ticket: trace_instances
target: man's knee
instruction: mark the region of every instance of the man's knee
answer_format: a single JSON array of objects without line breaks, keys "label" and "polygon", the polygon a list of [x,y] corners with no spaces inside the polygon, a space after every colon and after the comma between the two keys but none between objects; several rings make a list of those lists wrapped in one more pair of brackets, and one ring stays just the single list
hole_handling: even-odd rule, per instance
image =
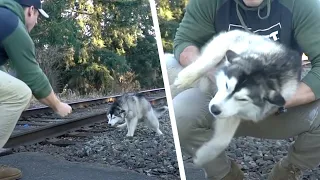
[{"label": "man's knee", "polygon": [[32,92],[30,88],[23,82],[19,80],[15,80],[13,84],[11,84],[10,88],[12,88],[11,93],[11,97],[9,101],[11,101],[11,102],[21,106],[21,108],[26,109],[29,105],[31,101],[32,97]]},{"label": "man's knee", "polygon": [[19,85],[21,89],[20,89],[19,93],[21,93],[20,95],[21,99],[25,104],[29,104],[31,100],[32,96],[32,92],[30,88],[24,83],[22,83]]},{"label": "man's knee", "polygon": [[318,101],[315,101],[311,107],[310,111],[308,112],[308,116],[307,118],[310,123],[310,131],[316,130],[319,131],[320,127],[320,100],[316,100]]},{"label": "man's knee", "polygon": [[303,170],[308,169],[312,169],[318,167],[320,162],[320,125],[320,116],[319,112],[320,102],[319,100],[307,105],[304,109],[300,110],[305,112],[304,117],[304,123],[308,125],[308,130],[298,135],[295,140],[294,144],[290,147],[288,155],[288,162],[293,164],[299,168]]},{"label": "man's knee", "polygon": [[0,71],[1,82],[0,85],[0,101],[10,101],[11,103],[24,105],[24,106],[28,104],[30,101],[32,97],[32,93],[31,89],[27,86],[27,84],[20,80],[4,72]]},{"label": "man's knee", "polygon": [[178,74],[183,68],[179,63],[177,59],[176,60],[173,54],[165,54],[164,57],[166,64],[167,71],[169,80],[169,84],[172,84],[177,76]]},{"label": "man's knee", "polygon": [[[317,100],[311,103],[296,107],[294,110],[299,114],[301,114],[300,117],[301,121],[304,123],[307,128],[306,132],[311,132],[313,131],[320,132],[320,100]],[[298,115],[297,116],[298,118]]]},{"label": "man's knee", "polygon": [[175,113],[176,122],[179,135],[179,138],[183,140],[189,138],[187,137],[192,136],[192,130],[199,128],[209,128],[212,124],[212,120],[207,120],[210,116],[207,110],[207,100],[208,102],[207,96],[202,93],[198,88],[192,88],[182,92],[176,96],[173,100],[173,105]]},{"label": "man's knee", "polygon": [[188,134],[188,132],[191,127],[190,127],[191,125],[189,121],[190,117],[187,117],[185,113],[184,112],[184,108],[186,108],[186,106],[185,102],[188,101],[186,96],[183,95],[186,94],[182,92],[173,99],[173,107],[174,107],[176,123],[178,132],[179,138],[181,142],[182,143]]},{"label": "man's knee", "polygon": [[29,108],[33,95],[31,90],[27,85],[27,88],[25,90],[25,95],[23,99],[24,101],[25,99],[26,105],[24,109],[25,111],[28,107]]}]

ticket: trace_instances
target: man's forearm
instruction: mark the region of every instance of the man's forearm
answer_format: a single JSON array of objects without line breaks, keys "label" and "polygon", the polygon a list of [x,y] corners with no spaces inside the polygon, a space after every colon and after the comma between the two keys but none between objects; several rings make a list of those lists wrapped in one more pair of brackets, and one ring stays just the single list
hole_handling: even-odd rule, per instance
[{"label": "man's forearm", "polygon": [[185,67],[187,66],[196,60],[200,53],[199,49],[195,46],[189,46],[185,48],[180,55],[179,64],[180,62],[181,66]]},{"label": "man's forearm", "polygon": [[297,90],[295,94],[290,100],[286,102],[285,107],[288,108],[296,106],[302,105],[315,101],[315,95],[309,86],[302,82],[300,82],[300,83]]},{"label": "man's forearm", "polygon": [[59,105],[60,101],[56,96],[54,92],[52,90],[51,93],[46,97],[42,99],[39,99],[40,102],[46,105],[51,108],[55,111],[56,111],[56,107]]}]

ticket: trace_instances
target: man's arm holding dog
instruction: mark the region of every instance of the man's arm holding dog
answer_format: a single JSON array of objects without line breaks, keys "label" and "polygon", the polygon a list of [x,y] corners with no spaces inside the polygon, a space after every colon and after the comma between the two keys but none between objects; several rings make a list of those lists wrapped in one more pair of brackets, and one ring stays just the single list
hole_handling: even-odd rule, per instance
[{"label": "man's arm holding dog", "polygon": [[196,60],[200,53],[200,48],[215,34],[214,21],[214,17],[216,6],[216,4],[209,0],[190,0],[186,8],[186,11],[177,31],[174,41],[174,53],[175,57],[184,68]]},{"label": "man's arm holding dog", "polygon": [[290,100],[286,102],[285,107],[288,108],[305,104],[312,102],[316,100],[315,95],[310,87],[303,82],[300,82],[300,83],[296,92],[294,96]]},{"label": "man's arm holding dog", "polygon": [[286,103],[286,107],[291,107],[306,104],[314,101],[320,99],[320,36],[319,38],[320,30],[320,11],[319,13],[320,5],[320,1],[316,0],[311,0],[307,1],[301,0],[296,0],[293,12],[294,36],[297,42],[307,55],[311,62],[312,66],[310,71],[302,80],[294,97]]}]

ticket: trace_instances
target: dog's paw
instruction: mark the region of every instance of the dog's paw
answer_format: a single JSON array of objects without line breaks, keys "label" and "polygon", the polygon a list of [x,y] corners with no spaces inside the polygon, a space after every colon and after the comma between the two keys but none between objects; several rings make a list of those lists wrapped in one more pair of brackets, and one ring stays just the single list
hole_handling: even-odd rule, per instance
[{"label": "dog's paw", "polygon": [[127,127],[127,125],[125,124],[119,124],[121,125],[117,125],[116,128],[123,129]]},{"label": "dog's paw", "polygon": [[156,135],[159,136],[163,136],[164,135],[160,130],[156,132]]},{"label": "dog's paw", "polygon": [[191,87],[194,82],[198,79],[198,73],[197,73],[194,71],[187,70],[191,68],[186,67],[186,69],[182,70],[178,75],[176,79],[173,84],[176,88],[181,89],[189,87]]},{"label": "dog's paw", "polygon": [[214,148],[213,150],[210,146],[207,146],[207,144],[205,144],[202,146],[197,150],[193,159],[193,163],[197,166],[199,167],[203,167],[203,165],[207,163],[216,158],[217,154]]},{"label": "dog's paw", "polygon": [[126,138],[131,139],[133,138],[133,135],[127,133],[126,136]]},{"label": "dog's paw", "polygon": [[195,166],[200,167],[201,167],[206,163],[208,162],[207,157],[208,159],[207,155],[203,154],[196,153],[195,157],[193,158],[193,162]]}]

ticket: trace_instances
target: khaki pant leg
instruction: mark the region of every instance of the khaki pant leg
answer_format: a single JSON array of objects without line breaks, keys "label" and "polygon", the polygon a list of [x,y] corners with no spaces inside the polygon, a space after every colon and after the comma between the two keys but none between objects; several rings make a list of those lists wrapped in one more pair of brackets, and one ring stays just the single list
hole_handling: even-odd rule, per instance
[{"label": "khaki pant leg", "polygon": [[[173,104],[174,108],[176,121],[181,149],[185,153],[193,157],[198,148],[207,141],[212,138],[213,132],[213,116],[209,113],[208,108],[208,102],[210,99],[210,97],[204,94],[197,88],[192,88],[182,92],[176,96],[173,100]],[[220,179],[226,175],[230,170],[231,161],[223,151],[215,160],[210,162],[203,167],[206,173],[206,177],[214,179]]]},{"label": "khaki pant leg", "polygon": [[[211,96],[203,93],[197,88],[184,89],[178,90],[171,88],[171,92],[173,99],[173,104],[180,143],[182,152],[187,154],[193,156],[198,148],[205,142],[209,140],[212,136],[213,132],[212,126],[213,118],[209,113],[207,109],[207,105],[209,101]],[[207,177],[214,177],[220,179],[226,175],[230,170],[230,161],[224,152],[218,158],[204,166],[204,168]],[[165,54],[165,59],[168,76],[170,85],[173,83],[178,74],[183,68],[175,58],[172,54]],[[193,87],[195,87],[195,82]]]},{"label": "khaki pant leg", "polygon": [[30,88],[23,82],[4,72],[0,70],[0,148],[2,148],[8,140],[16,124],[22,113],[27,107],[31,100],[32,94]]}]

